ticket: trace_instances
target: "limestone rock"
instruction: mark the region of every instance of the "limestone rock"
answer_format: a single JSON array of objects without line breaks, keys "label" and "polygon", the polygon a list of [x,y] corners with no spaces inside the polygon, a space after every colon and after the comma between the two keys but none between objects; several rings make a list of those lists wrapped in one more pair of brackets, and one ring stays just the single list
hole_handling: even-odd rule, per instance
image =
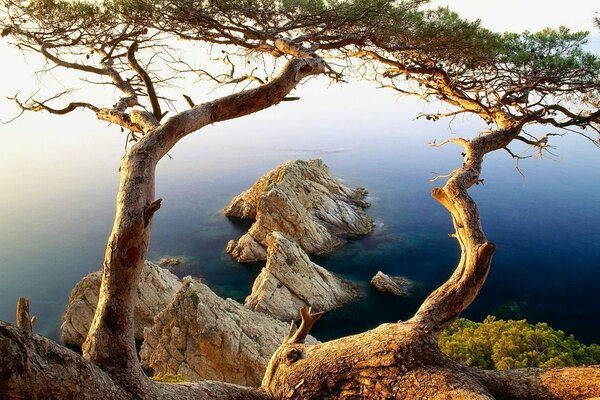
[{"label": "limestone rock", "polygon": [[[204,379],[222,381],[249,386],[259,386],[269,360],[289,331],[289,325],[262,313],[255,312],[231,299],[222,299],[199,281],[186,278],[184,284],[174,297],[172,302],[155,318],[154,325],[143,333],[145,338],[141,351],[142,364],[145,369],[151,370],[157,375],[178,374],[188,381],[194,381]],[[307,343],[316,344],[315,338],[309,337]]]},{"label": "limestone rock", "polygon": [[312,262],[304,251],[297,244],[278,232],[272,232],[267,238],[268,249],[267,256],[267,263],[254,283],[251,294],[247,297],[245,304],[251,309],[269,314],[279,319],[288,321],[298,318],[298,310],[304,306],[311,306],[318,311],[328,311],[342,306],[356,299],[359,295],[357,288],[354,284],[339,277]]},{"label": "limestone rock", "polygon": [[[143,340],[143,329],[152,325],[154,316],[164,308],[170,301],[175,292],[179,289],[181,283],[175,275],[151,262],[146,261],[137,290],[137,298],[135,310],[135,336],[137,340]],[[76,284],[72,289],[61,327],[61,339],[65,344],[79,346],[83,343],[86,337],[94,315],[98,300],[102,271],[97,271],[89,274]]]},{"label": "limestone rock", "polygon": [[256,220],[247,233],[236,242],[229,243],[227,250],[237,261],[246,262],[266,259],[266,236],[273,231],[282,232],[298,243],[304,251],[310,254],[328,254],[342,245],[341,236],[351,236],[367,234],[373,229],[373,221],[363,210],[370,205],[364,200],[366,189],[351,189],[343,185],[329,174],[328,169],[321,159],[306,161],[288,161],[263,176],[249,189],[234,198],[225,209],[225,215],[230,217],[247,218]]},{"label": "limestone rock", "polygon": [[392,277],[387,275],[380,271],[378,271],[371,281],[371,285],[372,285],[378,290],[382,292],[389,292],[402,297],[408,296],[409,292],[414,284],[411,281],[405,278],[397,276]]}]

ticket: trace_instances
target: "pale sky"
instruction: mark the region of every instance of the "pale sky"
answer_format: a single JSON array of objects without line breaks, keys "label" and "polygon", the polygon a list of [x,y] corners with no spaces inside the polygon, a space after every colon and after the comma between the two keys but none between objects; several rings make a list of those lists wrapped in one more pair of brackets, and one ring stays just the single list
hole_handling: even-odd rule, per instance
[{"label": "pale sky", "polygon": [[[586,30],[596,37],[595,44],[590,51],[598,52],[600,48],[600,29],[595,26],[593,19],[600,11],[600,0],[543,1],[539,0],[433,0],[429,6],[447,6],[467,19],[481,19],[484,26],[495,31],[519,31],[527,30],[536,31],[548,26],[554,28],[564,25],[576,30]],[[3,39],[0,42],[0,55],[4,61],[2,69],[4,74],[0,74],[0,120],[5,120],[16,114],[17,110],[12,102],[5,99],[5,97],[20,92],[22,97],[35,92],[40,86],[31,74],[40,67],[41,59],[33,54],[26,61],[20,52],[8,45],[8,41]],[[42,85],[47,87],[46,91],[51,92],[65,80],[46,76]],[[323,85],[308,84],[297,91],[323,91],[328,83],[322,78]],[[39,118],[30,118],[29,124],[52,122],[61,118],[54,115]],[[0,156],[2,145],[2,135],[16,129],[16,123],[12,125],[0,125]],[[387,102],[386,93],[382,95],[378,92],[377,99]],[[79,119],[82,113],[77,113],[69,117]],[[77,93],[75,99],[85,95]],[[96,95],[103,97],[103,90]],[[91,100],[88,93],[84,98]],[[114,101],[111,95],[107,101]],[[44,87],[38,97],[45,92]],[[65,72],[56,72],[61,76]],[[102,100],[97,103],[103,105]]]},{"label": "pale sky", "polygon": [[463,17],[469,19],[481,19],[484,26],[492,30],[501,32],[508,31],[514,31],[518,32],[526,30],[535,31],[548,27],[556,28],[562,25],[569,27],[575,30],[583,30],[590,31],[591,35],[600,35],[600,31],[594,24],[593,17],[600,12],[600,0],[572,0],[566,1],[548,0],[432,0],[431,6],[447,6]]}]

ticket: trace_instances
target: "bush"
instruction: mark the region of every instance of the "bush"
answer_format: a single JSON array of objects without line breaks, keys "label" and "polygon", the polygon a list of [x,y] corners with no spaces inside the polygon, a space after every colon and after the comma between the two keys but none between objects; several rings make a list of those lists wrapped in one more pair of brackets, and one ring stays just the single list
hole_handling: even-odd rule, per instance
[{"label": "bush", "polygon": [[482,324],[464,319],[459,319],[455,322],[440,335],[439,344],[442,351],[451,357],[469,366],[487,369],[497,369],[502,370],[532,367],[548,368],[600,364],[600,346],[594,344],[587,346],[576,340],[573,335],[566,335],[563,331],[551,329],[546,323],[529,324],[524,320],[498,320],[492,316],[488,316]]}]

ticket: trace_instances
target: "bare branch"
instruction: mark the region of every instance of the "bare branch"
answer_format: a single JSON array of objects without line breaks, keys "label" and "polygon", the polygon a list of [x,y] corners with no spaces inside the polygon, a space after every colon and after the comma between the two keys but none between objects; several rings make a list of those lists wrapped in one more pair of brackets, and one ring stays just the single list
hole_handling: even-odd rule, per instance
[{"label": "bare branch", "polygon": [[150,100],[154,116],[159,122],[162,117],[161,109],[153,83],[150,77],[146,71],[140,66],[135,57],[135,53],[138,47],[138,43],[134,41],[129,48],[127,53],[127,57],[129,64],[133,70],[137,73],[144,83],[148,96]]},{"label": "bare branch", "polygon": [[190,107],[191,108],[192,108],[196,105],[195,104],[191,98],[190,96],[184,94],[182,95]]},{"label": "bare branch", "polygon": [[89,103],[83,102],[72,102],[63,108],[54,108],[47,105],[48,102],[59,98],[66,94],[70,93],[72,91],[68,90],[57,94],[45,100],[41,101],[31,99],[31,97],[23,103],[17,98],[18,94],[12,97],[8,97],[8,99],[13,100],[21,110],[21,113],[16,117],[6,123],[10,122],[16,119],[26,111],[38,112],[43,110],[52,114],[63,115],[71,112],[79,108],[89,109],[95,112],[99,111],[99,108]]},{"label": "bare branch", "polygon": [[301,324],[299,328],[297,328],[293,320],[290,327],[290,331],[284,340],[284,344],[303,343],[306,338],[310,332],[315,322],[320,319],[324,312],[313,312],[311,307],[302,307],[300,310],[301,320]]}]

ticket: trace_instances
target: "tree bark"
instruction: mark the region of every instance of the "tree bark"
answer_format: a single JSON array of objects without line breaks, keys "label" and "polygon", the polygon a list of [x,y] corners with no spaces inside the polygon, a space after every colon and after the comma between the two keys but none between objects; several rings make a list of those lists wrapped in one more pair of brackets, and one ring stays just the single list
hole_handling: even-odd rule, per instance
[{"label": "tree bark", "polygon": [[31,318],[30,313],[29,307],[30,303],[28,298],[19,297],[16,307],[16,318],[15,322],[17,327],[29,331],[33,331],[33,326],[35,322],[35,317]]},{"label": "tree bark", "polygon": [[66,399],[89,400],[105,399],[110,400],[151,399],[212,400],[269,400],[263,391],[258,389],[211,381],[179,384],[165,384],[148,382],[148,386],[144,393],[134,393],[124,387],[107,372],[86,360],[80,355],[46,338],[15,327],[0,320],[0,399],[23,400],[62,400]]},{"label": "tree bark", "polygon": [[485,384],[496,399],[537,399],[560,400],[567,399],[571,400],[596,399],[600,397],[600,366],[554,369],[548,370],[533,368],[502,371],[489,371],[473,370],[473,374],[479,377]]}]

